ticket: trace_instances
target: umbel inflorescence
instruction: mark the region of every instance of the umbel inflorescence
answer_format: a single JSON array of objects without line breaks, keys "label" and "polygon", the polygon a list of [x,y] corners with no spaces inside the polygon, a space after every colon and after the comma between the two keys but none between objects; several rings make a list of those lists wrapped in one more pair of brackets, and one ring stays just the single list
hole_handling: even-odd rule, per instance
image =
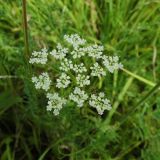
[{"label": "umbel inflorescence", "polygon": [[95,44],[91,45],[87,44],[85,39],[82,39],[78,34],[73,34],[71,35],[65,35],[64,40],[67,47],[63,47],[60,43],[50,52],[45,48],[40,51],[34,51],[29,61],[29,63],[37,65],[43,65],[47,72],[42,72],[40,75],[31,77],[36,89],[40,89],[45,91],[46,97],[48,100],[47,111],[53,111],[54,115],[58,115],[63,106],[67,106],[67,102],[72,102],[76,104],[77,107],[89,106],[97,109],[98,114],[102,115],[105,110],[110,110],[111,106],[110,102],[106,97],[104,92],[99,90],[98,86],[93,83],[100,80],[106,76],[106,72],[107,70],[111,73],[118,69],[120,69],[124,66],[119,62],[119,56],[108,56],[103,54],[104,47],[100,45]]}]

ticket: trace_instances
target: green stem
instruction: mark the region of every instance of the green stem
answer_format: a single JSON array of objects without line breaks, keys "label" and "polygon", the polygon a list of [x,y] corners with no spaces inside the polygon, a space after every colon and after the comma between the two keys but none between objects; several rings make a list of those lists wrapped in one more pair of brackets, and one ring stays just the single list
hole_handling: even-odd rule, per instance
[{"label": "green stem", "polygon": [[123,71],[133,77],[139,80],[140,81],[141,81],[153,87],[156,85],[155,83],[144,78],[140,76],[135,74],[136,73],[133,73],[128,70],[124,68],[122,68]]},{"label": "green stem", "polygon": [[115,71],[113,77],[113,86],[112,97],[115,98],[117,86],[118,75],[118,71]]},{"label": "green stem", "polygon": [[14,78],[18,78],[20,77],[9,75],[0,75],[0,79],[6,79],[11,78],[9,79]]},{"label": "green stem", "polygon": [[128,118],[129,117],[137,110],[139,106],[140,106],[151,96],[158,90],[160,86],[160,81],[156,86],[151,89],[139,102],[133,107],[132,111],[130,111],[128,115],[126,115],[125,119],[124,119],[120,122],[119,126],[123,124],[125,121],[126,123],[126,121]]},{"label": "green stem", "polygon": [[123,99],[128,89],[132,83],[132,82],[134,78],[135,77],[130,77],[121,91],[118,96],[117,101],[114,102],[116,103],[114,103],[112,108],[109,113],[107,117],[103,123],[103,125],[108,125],[111,121],[112,117],[116,111],[120,103]]},{"label": "green stem", "polygon": [[29,49],[28,34],[27,20],[26,5],[26,0],[22,0],[22,4],[23,18],[23,23],[24,35],[25,49],[25,57],[24,55],[25,59],[28,59],[29,55]]},{"label": "green stem", "polygon": [[160,134],[158,131],[156,135],[154,135],[148,136],[148,137],[141,141],[139,141],[131,145],[130,144],[128,148],[127,148],[118,155],[117,157],[113,158],[113,160],[119,160],[123,159],[123,157],[133,151],[134,149],[140,147],[138,146],[145,142],[150,141],[154,138],[159,137],[160,135]]},{"label": "green stem", "polygon": [[124,156],[128,154],[133,150],[139,146],[143,141],[139,141],[136,143],[132,146],[131,146],[128,148],[123,152],[115,158],[112,160],[121,160]]}]

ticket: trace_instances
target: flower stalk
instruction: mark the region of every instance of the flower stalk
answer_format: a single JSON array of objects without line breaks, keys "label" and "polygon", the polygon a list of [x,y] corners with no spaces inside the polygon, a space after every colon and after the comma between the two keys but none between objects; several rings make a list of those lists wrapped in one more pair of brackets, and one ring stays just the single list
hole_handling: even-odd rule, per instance
[{"label": "flower stalk", "polygon": [[27,19],[26,4],[26,0],[22,0],[22,8],[23,20],[23,24],[24,36],[25,50],[25,56],[24,56],[27,60],[29,57],[29,47],[28,36],[28,32]]}]

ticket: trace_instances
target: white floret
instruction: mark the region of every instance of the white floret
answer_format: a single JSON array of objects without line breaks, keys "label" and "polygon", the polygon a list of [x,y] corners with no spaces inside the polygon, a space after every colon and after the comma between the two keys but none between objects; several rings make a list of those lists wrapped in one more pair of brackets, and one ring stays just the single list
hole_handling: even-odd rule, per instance
[{"label": "white floret", "polygon": [[85,54],[84,48],[76,48],[78,49],[74,49],[71,53],[71,54],[74,60],[75,59],[80,58],[86,55]]},{"label": "white floret", "polygon": [[45,72],[43,73],[37,77],[36,76],[32,77],[32,81],[34,84],[36,89],[42,89],[46,91],[48,91],[50,89],[51,81],[49,76],[47,72]]},{"label": "white floret", "polygon": [[106,74],[105,70],[96,62],[91,68],[90,66],[91,72],[91,76],[96,76],[99,77],[107,75]]},{"label": "white floret", "polygon": [[103,63],[106,68],[107,68],[109,72],[113,73],[114,71],[118,69],[122,69],[123,67],[122,63],[119,62],[119,57],[117,56],[103,56],[102,60],[103,58]]},{"label": "white floret", "polygon": [[92,45],[86,48],[87,52],[88,52],[88,56],[92,57],[97,59],[102,58],[104,47],[100,45],[94,44],[96,45]]},{"label": "white floret", "polygon": [[74,72],[79,73],[87,72],[87,70],[83,63],[79,63],[81,64],[75,64],[73,68]]},{"label": "white floret", "polygon": [[71,35],[64,35],[64,39],[69,43],[72,45],[73,45],[74,48],[78,48],[80,45],[84,45],[86,42],[86,40],[81,38],[80,37],[78,34],[73,34]]},{"label": "white floret", "polygon": [[47,57],[48,55],[47,50],[48,49],[44,48],[42,50],[38,52],[39,51],[36,51],[32,52],[31,59],[30,57],[29,63],[34,64],[34,63],[39,64],[46,64],[47,60],[48,60]]},{"label": "white floret", "polygon": [[55,49],[50,52],[51,55],[56,59],[60,59],[60,60],[64,58],[65,58],[65,57],[68,52],[68,48],[63,48],[60,43],[58,43],[57,48],[57,50]]},{"label": "white floret", "polygon": [[64,88],[69,87],[67,86],[71,83],[70,78],[66,73],[62,73],[60,77],[56,80],[57,82],[56,87],[59,88]]},{"label": "white floret", "polygon": [[52,93],[54,94],[50,93],[47,93],[47,98],[49,99],[47,107],[46,106],[47,111],[52,111],[53,109],[53,114],[56,115],[58,115],[60,110],[62,109],[63,105],[65,105],[67,101],[66,100],[66,99],[60,97],[58,93]]},{"label": "white floret", "polygon": [[105,94],[102,92],[101,91],[98,95],[92,94],[89,101],[90,106],[96,108],[96,109],[98,113],[98,114],[102,115],[103,114],[105,110],[110,110],[111,109],[111,105],[109,100],[106,98],[105,99]]},{"label": "white floret", "polygon": [[79,84],[79,87],[83,87],[87,85],[90,85],[90,81],[89,78],[90,78],[87,74],[87,76],[80,74],[78,74],[76,78],[76,82],[78,86]]},{"label": "white floret", "polygon": [[62,62],[61,60],[61,66],[58,68],[62,71],[65,71],[66,72],[73,69],[73,62],[72,61],[67,59],[66,57],[65,60],[64,58]]},{"label": "white floret", "polygon": [[85,101],[88,99],[88,95],[82,90],[80,88],[76,87],[73,92],[74,93],[72,93],[69,95],[69,99],[75,102],[75,104],[76,102],[78,107],[82,107],[83,106]]}]

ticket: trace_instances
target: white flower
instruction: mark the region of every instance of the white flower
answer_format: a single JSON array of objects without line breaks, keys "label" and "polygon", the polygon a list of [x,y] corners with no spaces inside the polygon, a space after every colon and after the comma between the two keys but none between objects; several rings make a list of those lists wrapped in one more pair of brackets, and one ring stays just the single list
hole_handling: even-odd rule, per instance
[{"label": "white flower", "polygon": [[79,63],[81,64],[75,64],[73,68],[73,69],[76,73],[80,73],[87,72],[87,70],[83,63]]},{"label": "white flower", "polygon": [[71,83],[70,78],[66,73],[62,73],[60,77],[56,80],[57,82],[56,87],[59,88],[65,88]]},{"label": "white flower", "polygon": [[82,87],[86,85],[90,85],[90,81],[89,78],[90,78],[87,74],[87,76],[79,74],[78,74],[76,78],[76,83],[81,87]]},{"label": "white flower", "polygon": [[36,51],[33,52],[29,61],[29,63],[34,64],[32,63],[42,64],[46,64],[47,60],[48,60],[47,57],[48,55],[47,50],[48,49],[44,48],[42,50],[38,52]]},{"label": "white flower", "polygon": [[50,93],[47,93],[47,98],[49,99],[48,104],[46,108],[47,108],[47,111],[49,111],[53,110],[54,115],[58,115],[60,110],[62,109],[63,105],[65,105],[67,101],[63,98],[62,98],[57,94],[59,93],[52,93],[54,94]]},{"label": "white flower", "polygon": [[100,45],[95,44],[95,45],[90,46],[86,48],[87,51],[89,56],[97,59],[101,58],[103,54],[104,47]]},{"label": "white flower", "polygon": [[35,85],[35,88],[38,89],[42,89],[46,91],[48,91],[50,89],[51,81],[49,76],[47,72],[45,72],[43,73],[37,77],[33,76],[35,77],[32,77],[32,81]]},{"label": "white flower", "polygon": [[63,48],[60,43],[58,43],[57,48],[57,50],[55,49],[50,52],[51,55],[54,56],[55,59],[60,59],[60,60],[64,58],[68,52],[68,48]]},{"label": "white flower", "polygon": [[98,76],[99,77],[107,75],[106,74],[106,73],[102,67],[96,62],[94,65],[95,66],[90,67],[91,71],[92,69],[91,76]]},{"label": "white flower", "polygon": [[61,60],[61,66],[58,68],[62,71],[65,71],[66,72],[72,69],[73,69],[73,62],[72,61],[67,59],[66,57],[62,62]]},{"label": "white flower", "polygon": [[80,57],[85,56],[85,53],[84,48],[78,48],[74,50],[71,52],[71,54],[73,57],[73,59],[82,58]]},{"label": "white flower", "polygon": [[115,70],[123,68],[123,67],[122,63],[119,63],[119,57],[117,56],[103,56],[103,62],[104,66],[108,69],[109,72],[113,73],[114,71]]},{"label": "white flower", "polygon": [[88,96],[84,91],[77,87],[76,87],[73,92],[73,94],[72,92],[69,96],[69,99],[75,102],[76,102],[78,107],[82,107],[84,103],[88,98]]},{"label": "white flower", "polygon": [[[47,111],[53,111],[54,115],[58,115],[63,106],[67,101],[68,99],[76,103],[78,107],[82,107],[84,104],[86,102],[96,109],[100,115],[106,110],[111,109],[111,105],[109,100],[105,96],[103,92],[101,92],[98,94],[93,94],[89,92],[92,90],[96,91],[97,85],[94,86],[94,79],[101,78],[102,76],[106,76],[106,72],[107,70],[112,73],[116,70],[124,67],[119,61],[119,56],[108,56],[103,54],[104,48],[103,46],[97,44],[89,45],[86,44],[86,40],[81,38],[78,34],[73,34],[64,36],[65,44],[68,43],[66,48],[62,46],[62,45],[58,43],[55,49],[49,52],[50,60],[54,59],[56,69],[56,73],[59,74],[59,77],[53,76],[55,84],[51,86],[51,81],[49,75],[45,72],[40,75],[36,77],[36,76],[32,77],[32,81],[34,84],[36,89],[42,89],[47,92],[53,90],[60,90],[60,93],[64,92],[65,99],[59,96],[57,92],[52,94],[48,92],[47,97],[49,99],[47,107]],[[48,57],[47,49],[45,48],[38,52],[34,51],[28,63],[46,64]],[[46,70],[51,69],[51,68],[47,66]]]},{"label": "white flower", "polygon": [[80,37],[78,34],[73,34],[71,35],[64,35],[64,39],[69,43],[72,45],[73,45],[74,48],[78,48],[80,45],[84,45],[86,42],[87,41],[81,38]]},{"label": "white flower", "polygon": [[102,115],[105,110],[110,110],[111,109],[111,105],[109,100],[106,98],[105,97],[104,93],[102,92],[101,91],[98,95],[92,94],[90,99],[89,102],[90,106],[95,107],[93,108],[97,108],[96,109],[98,113],[98,114]]}]

